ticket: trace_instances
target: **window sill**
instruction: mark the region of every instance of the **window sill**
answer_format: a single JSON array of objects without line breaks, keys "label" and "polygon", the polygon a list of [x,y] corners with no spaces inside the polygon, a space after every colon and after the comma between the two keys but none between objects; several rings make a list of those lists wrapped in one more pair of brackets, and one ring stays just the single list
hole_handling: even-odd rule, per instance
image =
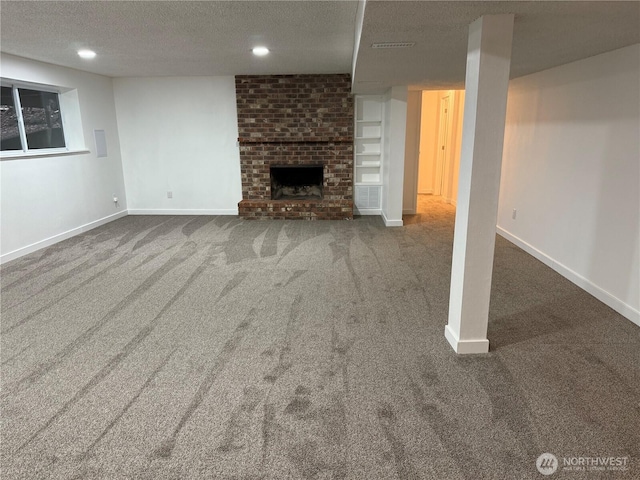
[{"label": "window sill", "polygon": [[47,151],[38,152],[32,151],[26,152],[22,151],[13,153],[3,152],[0,156],[0,161],[13,160],[17,160],[31,158],[40,158],[45,157],[64,156],[75,155],[91,153],[89,149],[77,149],[75,150]]}]

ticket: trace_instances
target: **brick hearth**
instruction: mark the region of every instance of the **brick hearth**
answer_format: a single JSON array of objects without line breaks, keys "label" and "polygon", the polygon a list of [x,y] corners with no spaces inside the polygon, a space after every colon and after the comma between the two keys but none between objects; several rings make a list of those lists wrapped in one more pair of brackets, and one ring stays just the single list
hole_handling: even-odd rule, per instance
[{"label": "brick hearth", "polygon": [[[274,76],[236,76],[236,90],[243,199],[239,204],[239,215],[248,218],[311,219],[353,219],[353,102],[350,92],[350,75],[278,75]],[[271,200],[270,165],[305,166],[311,165],[323,167],[323,198],[318,200]]]}]

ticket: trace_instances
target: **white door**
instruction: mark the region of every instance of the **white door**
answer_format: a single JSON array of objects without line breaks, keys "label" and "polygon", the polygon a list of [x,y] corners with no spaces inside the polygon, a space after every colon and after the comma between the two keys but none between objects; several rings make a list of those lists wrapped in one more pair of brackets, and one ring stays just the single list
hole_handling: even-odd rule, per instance
[{"label": "white door", "polygon": [[441,97],[440,102],[439,128],[438,131],[438,146],[436,166],[434,188],[434,195],[442,195],[444,190],[444,181],[447,164],[448,150],[448,136],[450,104],[450,97],[448,93],[445,96]]}]

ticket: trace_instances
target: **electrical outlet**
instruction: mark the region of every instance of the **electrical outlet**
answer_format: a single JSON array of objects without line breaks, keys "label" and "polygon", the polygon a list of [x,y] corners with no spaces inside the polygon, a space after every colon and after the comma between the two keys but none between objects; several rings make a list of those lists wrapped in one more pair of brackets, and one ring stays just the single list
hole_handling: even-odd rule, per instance
[{"label": "electrical outlet", "polygon": [[168,191],[167,193],[167,197],[168,199],[172,199],[173,197],[172,191]]},{"label": "electrical outlet", "polygon": [[517,216],[517,209],[513,209],[512,212],[512,219],[514,219],[515,220]]}]

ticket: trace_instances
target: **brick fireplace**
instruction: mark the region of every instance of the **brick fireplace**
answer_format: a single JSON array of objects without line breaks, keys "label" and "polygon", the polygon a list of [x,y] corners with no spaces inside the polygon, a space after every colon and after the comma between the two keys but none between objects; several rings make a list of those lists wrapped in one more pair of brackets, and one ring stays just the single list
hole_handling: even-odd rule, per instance
[{"label": "brick fireplace", "polygon": [[264,218],[287,219],[353,219],[353,101],[350,91],[350,76],[346,74],[332,75],[235,76],[243,200],[239,204],[239,216],[253,219]]}]

